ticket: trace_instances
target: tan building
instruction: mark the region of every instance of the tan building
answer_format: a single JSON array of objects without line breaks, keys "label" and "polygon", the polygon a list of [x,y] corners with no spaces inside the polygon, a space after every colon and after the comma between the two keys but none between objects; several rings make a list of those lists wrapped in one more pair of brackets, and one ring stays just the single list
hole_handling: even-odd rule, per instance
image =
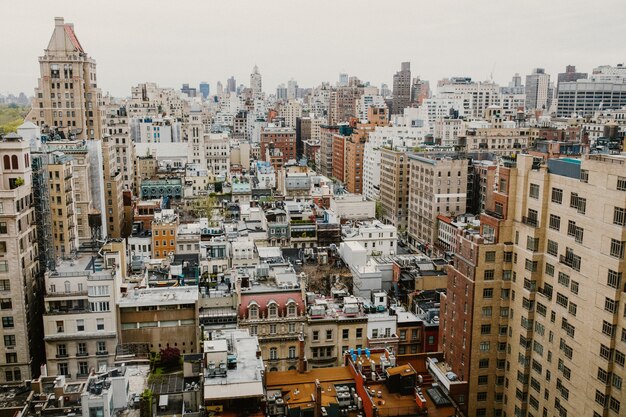
[{"label": "tan building", "polygon": [[102,121],[103,115],[100,110],[101,92],[97,87],[96,66],[95,60],[89,57],[76,37],[73,24],[64,22],[63,17],[56,17],[55,26],[52,36],[43,56],[39,57],[40,71],[41,77],[35,90],[35,98],[27,119],[42,127],[48,126],[60,132],[67,138],[74,134],[77,139],[97,139],[101,138]]},{"label": "tan building", "polygon": [[316,298],[312,294],[312,300],[308,304],[306,334],[305,354],[309,368],[321,368],[337,366],[342,366],[343,354],[351,348],[364,348],[368,345],[367,328],[367,318],[355,297],[345,297],[341,306],[338,300],[322,298]]},{"label": "tan building", "polygon": [[395,151],[390,149],[382,148],[380,152],[381,153],[380,166],[380,203],[383,209],[383,213],[382,217],[384,222],[395,226],[400,230],[406,231],[408,221],[409,199],[409,159],[406,153]]},{"label": "tan building", "polygon": [[114,138],[106,135],[102,140],[102,144],[104,168],[105,207],[107,218],[108,236],[114,238],[121,238],[125,220],[123,200],[123,192],[125,187],[121,167],[117,161],[115,141],[119,141],[119,138]]},{"label": "tan building", "polygon": [[0,383],[20,382],[38,375],[39,362],[43,361],[41,338],[41,289],[37,279],[40,269],[38,262],[39,250],[36,238],[36,217],[32,189],[32,173],[29,143],[13,133],[5,136],[0,140],[0,161],[2,165],[0,172],[0,309],[2,313],[2,326],[0,330],[3,342],[0,358]]},{"label": "tan building", "polygon": [[410,169],[409,192],[408,240],[411,246],[424,245],[431,245],[437,241],[436,219],[437,215],[442,214],[448,216],[465,213],[466,209],[468,160],[454,154],[445,155],[413,154],[408,154]]},{"label": "tan building", "polygon": [[[108,146],[113,149],[114,165],[115,169],[119,171],[122,178],[123,190],[136,190],[136,184],[135,169],[136,159],[135,148],[134,144],[130,138],[129,123],[126,107],[115,103],[110,103],[106,106],[105,115],[105,123],[103,137],[103,142],[108,136]],[[102,155],[106,155],[105,151]]]},{"label": "tan building", "polygon": [[50,211],[52,219],[52,229],[54,240],[55,253],[62,258],[68,257],[78,249],[79,245],[77,229],[77,206],[74,196],[74,172],[72,164],[72,157],[59,153],[48,153],[48,160]]},{"label": "tan building", "polygon": [[591,155],[580,161],[568,159],[542,161],[527,155],[519,155],[516,167],[507,172],[501,168],[494,195],[494,205],[482,215],[481,234],[460,238],[455,269],[451,269],[447,299],[442,301],[442,346],[452,370],[470,381],[469,414],[479,416],[520,415],[541,414],[619,416],[626,398],[622,390],[626,352],[626,332],[622,308],[625,208],[626,160],[623,156]]},{"label": "tan building", "polygon": [[150,155],[138,155],[136,159],[135,188],[133,192],[135,196],[140,196],[140,187],[142,180],[147,179],[151,179],[155,177],[157,172],[158,166],[158,161],[154,156]]}]

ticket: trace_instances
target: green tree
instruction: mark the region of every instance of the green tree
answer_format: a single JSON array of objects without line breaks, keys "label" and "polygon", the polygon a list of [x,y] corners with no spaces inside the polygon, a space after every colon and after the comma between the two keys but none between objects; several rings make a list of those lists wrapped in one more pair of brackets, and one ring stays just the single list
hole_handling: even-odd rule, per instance
[{"label": "green tree", "polygon": [[196,199],[193,205],[193,210],[197,217],[203,217],[207,218],[210,224],[212,225],[214,216],[217,203],[217,199],[215,195],[210,195],[205,197]]},{"label": "green tree", "polygon": [[380,201],[376,201],[375,210],[375,215],[378,220],[382,220],[382,219],[386,213],[386,209],[385,208]]}]

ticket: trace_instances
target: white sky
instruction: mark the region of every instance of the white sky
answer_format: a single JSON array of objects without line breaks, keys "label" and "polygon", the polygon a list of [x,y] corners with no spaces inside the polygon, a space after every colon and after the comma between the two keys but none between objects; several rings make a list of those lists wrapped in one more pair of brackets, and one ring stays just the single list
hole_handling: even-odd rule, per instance
[{"label": "white sky", "polygon": [[78,38],[88,54],[97,60],[99,84],[103,91],[118,96],[129,96],[131,85],[151,80],[162,86],[180,88],[182,82],[197,86],[200,81],[209,81],[213,93],[217,82],[234,75],[238,84],[248,84],[253,65],[257,64],[263,77],[263,90],[273,92],[278,84],[295,78],[301,87],[313,87],[324,81],[336,82],[341,71],[378,86],[383,82],[391,85],[392,76],[403,61],[411,61],[412,74],[430,81],[432,88],[440,78],[462,75],[485,81],[493,70],[495,81],[505,86],[516,71],[525,76],[535,67],[543,67],[554,77],[571,63],[580,71],[590,72],[595,66],[625,62],[626,0],[376,0],[101,0],[36,0],[22,1],[0,0],[2,20],[0,29],[0,93],[24,91],[31,96],[39,75],[38,58],[46,47],[53,29],[55,16],[63,16],[66,22],[74,23]]}]

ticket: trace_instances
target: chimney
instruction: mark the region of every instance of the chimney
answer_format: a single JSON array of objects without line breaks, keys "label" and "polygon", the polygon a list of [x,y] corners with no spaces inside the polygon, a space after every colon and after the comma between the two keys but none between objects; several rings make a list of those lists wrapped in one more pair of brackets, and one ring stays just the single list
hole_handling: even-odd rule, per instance
[{"label": "chimney", "polygon": [[322,388],[319,379],[315,379],[315,404],[314,417],[321,417],[321,411],[322,403],[321,399],[322,395]]},{"label": "chimney", "polygon": [[297,368],[299,373],[303,373],[307,371],[307,366],[305,356],[305,350],[304,337],[302,333],[298,336],[299,347],[298,360],[298,366]]}]

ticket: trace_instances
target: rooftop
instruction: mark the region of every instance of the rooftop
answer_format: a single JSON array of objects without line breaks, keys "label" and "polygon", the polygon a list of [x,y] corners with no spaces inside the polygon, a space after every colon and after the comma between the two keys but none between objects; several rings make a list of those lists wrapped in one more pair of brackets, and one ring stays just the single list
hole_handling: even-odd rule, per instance
[{"label": "rooftop", "polygon": [[190,304],[195,303],[198,299],[198,289],[190,286],[185,287],[150,288],[139,289],[135,289],[124,294],[118,301],[119,307],[130,307],[152,305],[169,305]]}]

